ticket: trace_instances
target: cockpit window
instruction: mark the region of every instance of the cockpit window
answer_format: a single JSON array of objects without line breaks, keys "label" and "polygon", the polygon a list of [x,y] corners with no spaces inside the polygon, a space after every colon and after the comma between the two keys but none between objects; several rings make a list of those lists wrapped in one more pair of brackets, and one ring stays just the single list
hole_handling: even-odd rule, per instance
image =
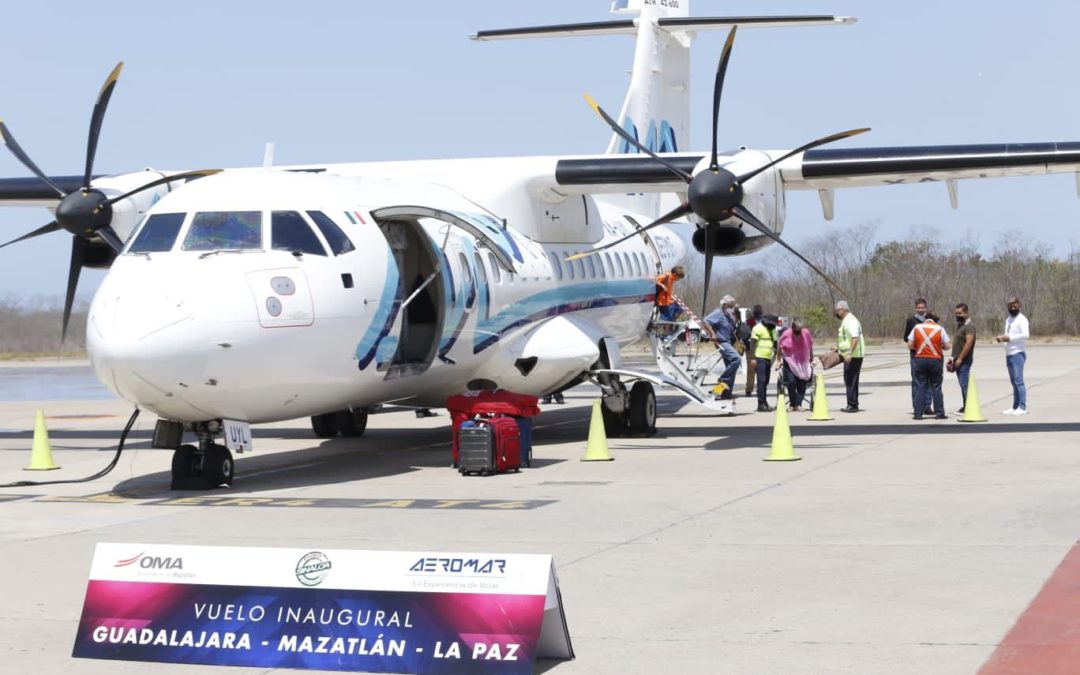
[{"label": "cockpit window", "polygon": [[262,249],[262,235],[261,230],[262,214],[258,211],[235,212],[200,212],[195,214],[183,245],[183,250],[194,251],[253,249]]},{"label": "cockpit window", "polygon": [[326,256],[326,251],[311,228],[299,213],[294,211],[273,211],[271,218],[271,229],[272,249],[293,252],[299,252],[317,255]]},{"label": "cockpit window", "polygon": [[340,255],[355,250],[354,246],[347,236],[338,225],[321,211],[307,211],[307,213],[322,233],[335,256]]},{"label": "cockpit window", "polygon": [[174,245],[186,214],[180,213],[171,213],[167,214],[155,214],[150,216],[139,231],[135,239],[128,249],[128,253],[145,253],[170,251]]}]

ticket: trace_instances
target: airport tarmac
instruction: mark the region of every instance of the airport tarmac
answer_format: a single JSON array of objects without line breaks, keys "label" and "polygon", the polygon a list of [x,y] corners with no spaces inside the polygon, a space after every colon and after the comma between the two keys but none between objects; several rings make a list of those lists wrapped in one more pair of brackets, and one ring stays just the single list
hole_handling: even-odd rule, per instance
[{"label": "airport tarmac", "polygon": [[[974,367],[986,424],[911,419],[908,357],[903,347],[873,349],[863,369],[862,412],[845,416],[840,371],[830,371],[827,388],[834,421],[808,422],[805,413],[790,415],[798,462],[766,462],[775,416],[756,413],[746,398],[737,417],[719,418],[671,394],[659,394],[660,432],[651,439],[608,439],[614,462],[582,462],[594,388],[574,388],[563,406],[545,406],[535,429],[535,463],[520,473],[485,478],[460,476],[449,467],[449,417],[416,419],[410,411],[374,414],[362,439],[318,440],[306,419],[256,427],[254,452],[238,457],[235,487],[201,494],[168,491],[170,452],[148,448],[153,415],[140,416],[128,447],[112,474],[90,483],[0,489],[0,673],[176,673],[216,668],[70,658],[95,542],[116,542],[553,554],[577,660],[539,662],[537,671],[561,674],[652,673],[963,673],[1080,672],[1080,650],[1070,638],[1080,627],[1080,554],[1072,555],[1080,530],[1076,499],[1080,457],[1080,344],[1031,344],[1027,366],[1029,416],[1001,416],[1012,399],[1001,349],[982,343]],[[79,394],[85,400],[9,401],[0,406],[0,482],[67,479],[93,474],[108,463],[130,408],[125,402]],[[35,409],[45,410],[58,471],[26,473]],[[955,377],[945,376],[947,409],[960,404]],[[232,668],[221,672],[269,672]]]}]

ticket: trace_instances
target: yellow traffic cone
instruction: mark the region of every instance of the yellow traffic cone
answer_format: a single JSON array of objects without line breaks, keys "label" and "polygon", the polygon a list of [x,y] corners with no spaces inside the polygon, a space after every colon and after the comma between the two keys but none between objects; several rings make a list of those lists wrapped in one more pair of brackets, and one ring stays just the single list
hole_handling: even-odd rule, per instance
[{"label": "yellow traffic cone", "polygon": [[51,448],[45,423],[44,415],[42,410],[37,410],[30,465],[23,469],[39,471],[52,470],[62,468],[53,463]]},{"label": "yellow traffic cone", "polygon": [[986,422],[987,420],[981,413],[979,398],[977,392],[974,375],[969,375],[968,389],[966,399],[964,403],[964,416],[958,421],[965,422]]},{"label": "yellow traffic cone", "polygon": [[770,455],[763,460],[768,461],[795,461],[803,459],[795,454],[786,409],[786,399],[783,393],[780,393],[777,402],[772,442]]},{"label": "yellow traffic cone", "polygon": [[580,461],[611,461],[615,458],[609,453],[601,408],[602,402],[598,399],[593,401],[586,453]]},{"label": "yellow traffic cone", "polygon": [[817,376],[814,394],[814,399],[811,417],[806,418],[810,421],[828,421],[834,419],[830,415],[827,403],[825,388],[824,375],[822,371],[818,371]]}]

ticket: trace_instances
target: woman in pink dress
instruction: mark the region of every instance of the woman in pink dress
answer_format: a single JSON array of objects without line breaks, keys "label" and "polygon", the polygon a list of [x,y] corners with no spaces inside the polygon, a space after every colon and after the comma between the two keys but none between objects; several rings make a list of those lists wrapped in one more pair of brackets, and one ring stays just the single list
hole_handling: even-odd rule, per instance
[{"label": "woman in pink dress", "polygon": [[812,376],[813,339],[810,331],[801,319],[795,319],[788,330],[784,331],[779,340],[779,344],[783,358],[783,376],[787,386],[789,406],[789,411],[798,411],[803,410],[803,403],[807,386]]}]

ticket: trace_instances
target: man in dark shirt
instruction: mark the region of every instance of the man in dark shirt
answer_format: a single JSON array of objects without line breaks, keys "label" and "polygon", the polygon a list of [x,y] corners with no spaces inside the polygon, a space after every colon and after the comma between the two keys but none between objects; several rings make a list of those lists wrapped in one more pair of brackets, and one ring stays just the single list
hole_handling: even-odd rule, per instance
[{"label": "man in dark shirt", "polygon": [[961,406],[956,414],[961,415],[965,414],[969,376],[973,361],[973,357],[976,341],[976,327],[971,320],[969,308],[966,303],[960,303],[955,306],[955,318],[957,322],[957,327],[952,344],[951,359],[948,368],[956,374],[962,393]]},{"label": "man in dark shirt", "polygon": [[[914,415],[932,414],[931,393],[929,389],[926,390],[925,400],[916,402],[916,397],[915,350],[909,346],[911,385],[911,396]],[[907,344],[912,331],[915,326],[925,321],[928,312],[926,299],[918,296],[915,300],[915,312],[913,316],[909,316],[905,324],[902,340]]]}]

